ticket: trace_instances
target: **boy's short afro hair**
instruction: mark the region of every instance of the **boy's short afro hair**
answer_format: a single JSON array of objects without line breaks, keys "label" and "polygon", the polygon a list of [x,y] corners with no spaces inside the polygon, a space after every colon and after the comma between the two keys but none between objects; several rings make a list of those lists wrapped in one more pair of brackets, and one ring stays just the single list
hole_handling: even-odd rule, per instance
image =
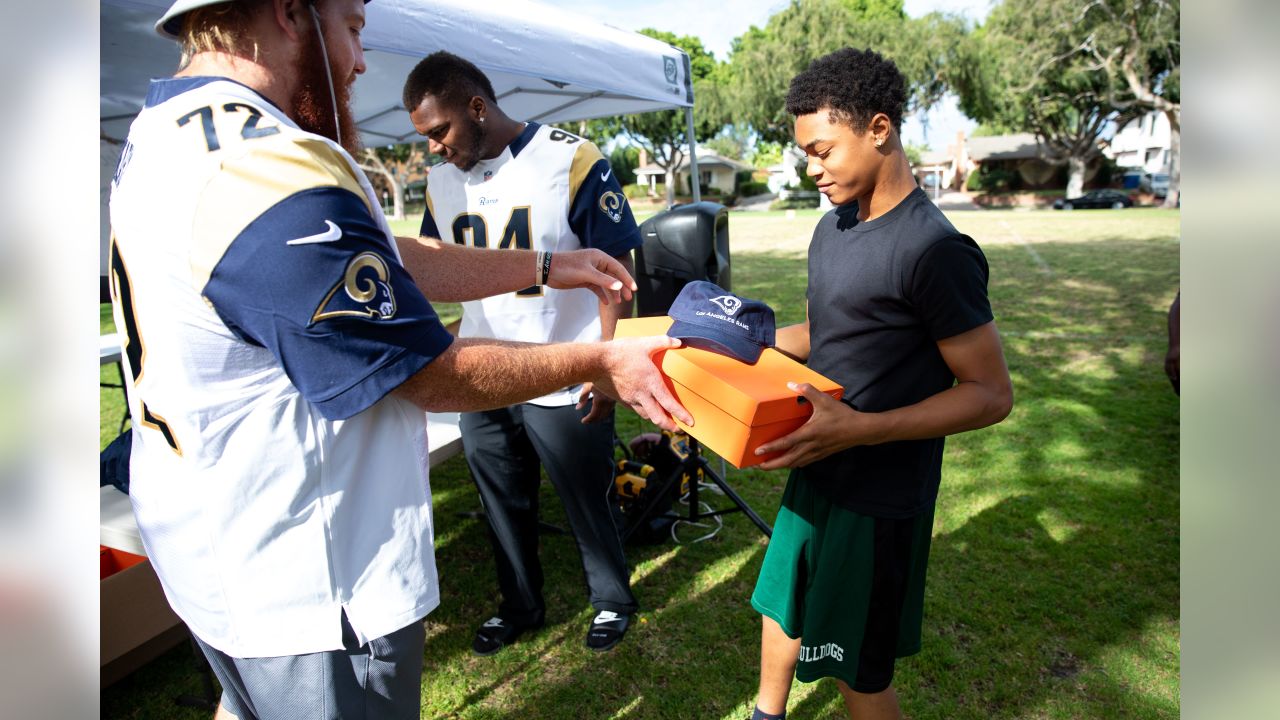
[{"label": "boy's short afro hair", "polygon": [[873,51],[844,48],[812,61],[808,68],[792,79],[786,99],[786,112],[796,116],[814,113],[826,107],[833,111],[833,120],[846,124],[861,133],[876,113],[883,113],[889,117],[895,129],[900,130],[907,97],[904,79],[894,63]]},{"label": "boy's short afro hair", "polygon": [[443,101],[446,105],[453,106],[464,103],[476,96],[484,97],[491,103],[497,103],[492,83],[477,66],[465,59],[445,51],[438,51],[424,58],[410,72],[403,89],[403,100],[406,110],[413,113],[428,94]]}]

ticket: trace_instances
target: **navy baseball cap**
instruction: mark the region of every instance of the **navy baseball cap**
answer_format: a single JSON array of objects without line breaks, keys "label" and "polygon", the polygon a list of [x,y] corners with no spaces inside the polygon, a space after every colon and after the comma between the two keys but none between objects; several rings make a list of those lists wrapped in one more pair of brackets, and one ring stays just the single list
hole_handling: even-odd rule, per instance
[{"label": "navy baseball cap", "polygon": [[710,282],[704,281],[693,281],[684,286],[667,313],[674,321],[666,335],[682,340],[684,345],[722,354],[753,365],[759,358],[764,348],[775,345],[775,320],[773,310],[763,302],[737,296]]}]

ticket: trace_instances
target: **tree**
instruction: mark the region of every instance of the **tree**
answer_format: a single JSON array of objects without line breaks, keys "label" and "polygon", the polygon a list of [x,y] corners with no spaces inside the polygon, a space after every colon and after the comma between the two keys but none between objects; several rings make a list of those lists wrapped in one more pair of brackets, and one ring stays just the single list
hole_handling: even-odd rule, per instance
[{"label": "tree", "polygon": [[817,58],[844,47],[870,48],[895,61],[909,85],[908,112],[929,108],[940,99],[947,87],[944,71],[967,27],[961,20],[935,13],[916,20],[906,17],[901,0],[793,0],[789,6],[770,17],[764,29],[753,26],[734,40],[723,86],[725,114],[752,127],[764,141],[790,142],[792,120],[785,110],[785,98],[791,79]]},{"label": "tree", "polygon": [[[1046,161],[1069,166],[1067,195],[1081,193],[1086,165],[1101,156],[1100,138],[1109,127],[1120,127],[1149,108],[1170,113],[1171,128],[1179,128],[1178,81],[1178,0],[1004,0],[963,45],[947,78],[960,97],[963,112],[985,124],[1035,133],[1047,152]],[[1179,145],[1178,129],[1174,129],[1174,146]]]},{"label": "tree", "polygon": [[907,144],[904,148],[904,151],[910,164],[914,167],[922,164],[922,160],[923,154],[931,151],[928,145]]},{"label": "tree", "polygon": [[1081,194],[1087,165],[1102,156],[1100,137],[1117,115],[1108,103],[1106,83],[1075,50],[1081,37],[1071,20],[1080,13],[1081,0],[1006,0],[992,10],[985,24],[973,32],[958,54],[957,62],[949,76],[959,96],[962,111],[981,122],[1032,132],[1037,136],[1048,163],[1068,166],[1067,196],[1073,197]]},{"label": "tree", "polygon": [[1083,22],[1092,30],[1080,46],[1080,52],[1092,57],[1109,78],[1109,103],[1118,110],[1130,112],[1137,107],[1164,113],[1169,121],[1171,134],[1169,188],[1165,201],[1165,207],[1176,207],[1179,200],[1180,170],[1180,0],[1104,0],[1088,3],[1082,13]]},{"label": "tree", "polygon": [[392,200],[391,220],[403,220],[405,216],[404,190],[409,181],[423,174],[429,163],[416,142],[405,144],[373,148],[365,147],[360,157],[360,168],[385,181],[386,189]]},{"label": "tree", "polygon": [[639,163],[639,149],[633,146],[617,145],[608,156],[609,162],[620,185],[624,186],[634,184],[636,180],[635,171]]},{"label": "tree", "polygon": [[760,140],[755,145],[749,152],[746,161],[755,167],[763,169],[781,163],[783,156],[784,146],[781,142]]},{"label": "tree", "polygon": [[[590,137],[599,138],[622,135],[632,144],[645,150],[652,162],[662,168],[666,175],[666,199],[668,204],[674,204],[675,172],[686,156],[688,141],[687,123],[684,109],[660,111],[593,120],[585,130]],[[681,49],[689,56],[696,100],[694,115],[695,141],[700,142],[714,136],[725,124],[718,116],[715,85],[718,80],[717,63],[713,55],[705,50],[700,39],[693,36],[677,36],[672,33],[647,28],[638,31],[642,34],[668,43]]]},{"label": "tree", "polygon": [[754,145],[753,138],[750,128],[738,125],[726,125],[719,134],[702,144],[705,148],[709,149],[723,157],[740,161],[745,160],[751,153]]}]

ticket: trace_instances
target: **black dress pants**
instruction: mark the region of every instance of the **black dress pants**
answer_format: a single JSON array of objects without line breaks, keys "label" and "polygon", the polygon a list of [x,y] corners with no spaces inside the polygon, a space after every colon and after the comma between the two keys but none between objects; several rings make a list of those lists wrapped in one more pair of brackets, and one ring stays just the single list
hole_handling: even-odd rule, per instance
[{"label": "black dress pants", "polygon": [[465,454],[487,515],[502,599],[498,613],[509,622],[521,625],[541,625],[546,612],[542,591],[544,579],[538,553],[538,491],[540,483],[540,465],[544,467],[566,510],[569,524],[581,555],[589,599],[595,609],[631,614],[639,607],[630,589],[629,574],[611,504],[614,491],[613,417],[586,426],[580,422],[588,410],[579,411],[573,406],[551,407],[523,404],[492,411],[462,414],[460,423]]}]

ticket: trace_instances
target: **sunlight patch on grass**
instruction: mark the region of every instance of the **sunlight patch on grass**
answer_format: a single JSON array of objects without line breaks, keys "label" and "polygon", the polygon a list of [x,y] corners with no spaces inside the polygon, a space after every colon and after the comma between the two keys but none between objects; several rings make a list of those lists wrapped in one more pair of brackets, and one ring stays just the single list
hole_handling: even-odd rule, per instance
[{"label": "sunlight patch on grass", "polygon": [[1093,449],[1087,447],[1076,437],[1066,437],[1056,441],[1046,449],[1045,455],[1046,459],[1056,462],[1065,462],[1084,461],[1088,459]]},{"label": "sunlight patch on grass", "polygon": [[610,720],[621,720],[625,718],[637,708],[641,704],[644,699],[644,695],[638,695],[630,702],[611,716],[610,715]]},{"label": "sunlight patch on grass", "polygon": [[659,571],[679,553],[681,549],[678,545],[673,547],[652,559],[641,563],[635,567],[631,577],[631,582],[633,586],[642,583],[651,575]]},{"label": "sunlight patch on grass", "polygon": [[465,533],[465,529],[461,523],[450,523],[442,530],[438,524],[435,529],[434,542],[435,552],[438,554],[444,551],[453,541],[457,539]]},{"label": "sunlight patch on grass", "polygon": [[1055,541],[1059,543],[1065,543],[1071,540],[1080,528],[1080,524],[1069,519],[1056,509],[1052,508],[1046,508],[1039,513],[1037,517],[1046,533]]},{"label": "sunlight patch on grass", "polygon": [[1126,488],[1139,488],[1145,485],[1147,481],[1141,469],[1135,468],[1125,468],[1104,472],[1097,472],[1089,476],[1090,480],[1100,486],[1118,490]]},{"label": "sunlight patch on grass", "polygon": [[1095,661],[1102,671],[1120,685],[1126,694],[1135,693],[1147,697],[1152,705],[1161,706],[1176,714],[1180,699],[1179,679],[1180,667],[1180,633],[1177,619],[1164,616],[1147,618],[1137,636],[1119,645],[1110,645],[1100,650]]},{"label": "sunlight patch on grass", "polygon": [[713,591],[720,585],[736,576],[742,569],[761,549],[759,545],[752,543],[703,567],[686,586],[682,588],[672,599],[682,602],[694,602],[700,597]]},{"label": "sunlight patch on grass", "polygon": [[945,512],[936,512],[933,530],[934,537],[953,532],[963,527],[972,518],[1004,501],[1009,500],[1009,493],[993,491],[961,496],[953,495],[948,499]]},{"label": "sunlight patch on grass", "polygon": [[758,553],[762,553],[762,546],[751,542],[736,552],[716,560],[705,566],[693,587],[697,595],[703,595],[709,592],[722,583],[733,578],[738,575],[752,558]]},{"label": "sunlight patch on grass", "polygon": [[1084,400],[1078,400],[1070,398],[1060,397],[1054,398],[1044,398],[1042,411],[1050,416],[1057,415],[1073,415],[1080,421],[1093,422],[1099,420],[1099,411],[1097,407]]}]

